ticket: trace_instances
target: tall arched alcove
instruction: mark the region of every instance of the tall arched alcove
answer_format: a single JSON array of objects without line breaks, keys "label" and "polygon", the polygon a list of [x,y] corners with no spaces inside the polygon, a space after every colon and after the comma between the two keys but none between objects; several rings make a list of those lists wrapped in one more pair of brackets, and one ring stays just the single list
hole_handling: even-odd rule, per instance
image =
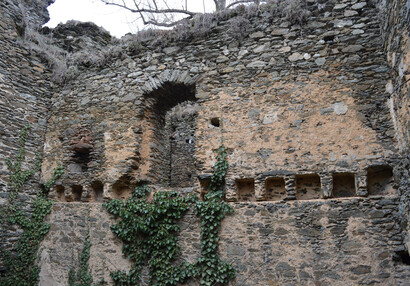
[{"label": "tall arched alcove", "polygon": [[166,82],[159,87],[146,94],[146,106],[144,114],[143,127],[143,139],[141,145],[141,154],[145,159],[143,170],[151,181],[165,186],[176,187],[188,187],[195,183],[196,175],[195,158],[194,160],[195,148],[195,135],[197,111],[195,92],[195,85],[189,85],[180,83]]}]

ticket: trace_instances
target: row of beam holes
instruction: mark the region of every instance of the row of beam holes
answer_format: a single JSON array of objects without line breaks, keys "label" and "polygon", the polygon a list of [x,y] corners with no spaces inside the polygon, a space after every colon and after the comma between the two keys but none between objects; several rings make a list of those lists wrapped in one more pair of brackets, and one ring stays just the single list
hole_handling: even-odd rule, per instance
[{"label": "row of beam holes", "polygon": [[[369,168],[367,173],[368,187],[368,192],[369,196],[388,194],[393,194],[394,190],[392,186],[392,169],[388,166],[378,166]],[[305,175],[299,175],[295,176],[296,200],[304,200],[319,199],[321,196],[321,185],[319,175],[315,174],[309,174]],[[335,173],[333,176],[333,198],[353,197],[356,196],[355,181],[355,175],[352,173]],[[279,177],[265,179],[265,200],[277,201],[282,200],[286,197],[285,183],[284,178]],[[255,201],[255,190],[254,179],[236,179],[237,197],[238,201]]]},{"label": "row of beam holes", "polygon": [[57,200],[61,202],[79,202],[83,201],[90,202],[102,202],[103,200],[103,186],[102,182],[98,181],[94,181],[91,185],[91,190],[90,197],[86,198],[82,197],[84,192],[82,185],[73,185],[69,188],[71,188],[71,192],[69,192],[66,196],[65,187],[61,185],[57,185],[56,190]]}]

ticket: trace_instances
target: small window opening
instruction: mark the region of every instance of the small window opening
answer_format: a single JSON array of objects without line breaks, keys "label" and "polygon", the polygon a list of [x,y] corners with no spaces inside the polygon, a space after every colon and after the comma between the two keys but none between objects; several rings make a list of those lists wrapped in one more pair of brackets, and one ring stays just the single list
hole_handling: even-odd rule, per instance
[{"label": "small window opening", "polygon": [[368,168],[367,174],[368,188],[368,192],[370,196],[375,195],[390,194],[394,194],[393,181],[393,176],[392,167],[384,165],[386,166],[372,166]]},{"label": "small window opening", "polygon": [[265,198],[266,200],[270,200],[277,201],[282,200],[286,197],[286,193],[285,184],[284,178],[267,178],[265,182]]},{"label": "small window opening", "polygon": [[308,174],[304,175],[299,175],[295,176],[296,190],[296,199],[299,200],[304,200],[319,199],[321,196],[321,187],[320,178],[318,174]]},{"label": "small window opening", "polygon": [[354,174],[350,173],[335,173],[337,174],[333,174],[333,197],[337,198],[348,197],[354,197],[356,194],[355,182],[355,178]]},{"label": "small window opening", "polygon": [[103,200],[103,183],[100,181],[93,181],[91,185],[92,193],[92,197],[93,201],[98,202],[102,202]]},{"label": "small window opening", "polygon": [[217,117],[212,117],[210,121],[212,125],[216,127],[220,127],[220,119]]},{"label": "small window opening", "polygon": [[393,256],[392,258],[394,263],[397,264],[399,264],[410,265],[410,257],[409,253],[405,250],[401,250],[403,251],[396,251]]},{"label": "small window opening", "polygon": [[74,185],[73,187],[72,185],[72,190],[73,200],[76,202],[80,202],[81,200],[82,195],[83,191],[83,187],[79,185]]},{"label": "small window opening", "polygon": [[72,161],[77,164],[81,167],[82,172],[86,172],[88,169],[88,164],[91,160],[90,153],[92,149],[92,145],[85,143],[78,143],[73,146],[73,150],[74,152],[72,157]]},{"label": "small window opening", "polygon": [[64,186],[61,185],[57,185],[55,189],[56,191],[56,197],[58,201],[62,202],[66,201],[65,196],[65,190]]},{"label": "small window opening", "polygon": [[238,201],[255,201],[255,188],[254,179],[237,179],[236,182]]}]

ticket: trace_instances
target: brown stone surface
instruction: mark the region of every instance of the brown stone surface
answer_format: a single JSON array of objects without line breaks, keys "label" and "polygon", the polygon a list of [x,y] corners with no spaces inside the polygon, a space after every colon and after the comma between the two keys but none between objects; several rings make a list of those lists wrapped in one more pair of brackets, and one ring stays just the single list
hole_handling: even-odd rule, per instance
[{"label": "brown stone surface", "polygon": [[[121,245],[108,228],[113,222],[100,203],[115,198],[126,199],[140,181],[149,183],[154,191],[174,189],[205,195],[215,160],[215,150],[222,143],[227,147],[229,168],[226,180],[226,197],[236,212],[224,220],[221,233],[220,252],[223,259],[232,263],[238,276],[232,285],[408,285],[410,270],[405,258],[409,247],[409,117],[409,40],[408,35],[409,7],[405,0],[356,1],[351,0],[310,1],[311,16],[305,25],[297,25],[277,16],[249,17],[249,28],[240,38],[232,37],[232,21],[224,18],[203,37],[194,36],[191,40],[169,42],[166,47],[141,41],[136,50],[118,41],[111,45],[109,35],[92,24],[71,23],[56,29],[56,46],[77,51],[95,46],[95,53],[115,49],[117,54],[103,59],[85,58],[77,68],[78,76],[60,86],[51,83],[51,74],[39,57],[25,48],[21,41],[23,12],[12,0],[0,2],[0,149],[0,203],[5,202],[7,175],[4,159],[16,152],[18,133],[27,121],[34,126],[27,143],[28,157],[45,147],[41,174],[43,182],[50,179],[54,168],[61,162],[66,170],[49,195],[57,201],[47,220],[53,225],[41,248],[41,285],[66,285],[69,268],[74,265],[88,229],[92,240],[90,264],[96,281],[102,277],[110,283],[109,271],[129,269],[129,262],[121,255]],[[193,262],[199,255],[199,220],[190,211],[180,223],[182,258]],[[39,24],[45,19],[44,8],[49,1],[32,1],[26,16],[38,10],[28,21]],[[64,41],[70,29],[76,30],[74,40]],[[30,194],[38,186],[32,181],[25,194]],[[13,239],[14,233],[6,230],[7,239]]]}]

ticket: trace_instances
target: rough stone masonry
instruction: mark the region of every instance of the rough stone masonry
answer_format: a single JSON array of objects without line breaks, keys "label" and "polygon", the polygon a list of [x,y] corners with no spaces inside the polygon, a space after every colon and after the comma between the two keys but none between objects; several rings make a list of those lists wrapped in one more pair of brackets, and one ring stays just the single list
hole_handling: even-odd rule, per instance
[{"label": "rough stone masonry", "polygon": [[[410,281],[409,251],[410,247],[409,206],[409,41],[410,5],[407,1],[308,0],[310,15],[308,22],[300,26],[282,18],[263,15],[249,17],[246,31],[239,38],[233,35],[234,16],[219,21],[205,36],[170,42],[164,47],[141,41],[136,52],[125,52],[103,65],[83,67],[77,76],[63,84],[52,83],[50,72],[35,53],[30,51],[21,40],[21,17],[38,24],[44,22],[46,1],[27,1],[27,16],[11,0],[0,3],[0,39],[2,46],[0,61],[0,112],[1,200],[5,202],[7,175],[4,159],[15,153],[19,130],[28,119],[34,126],[28,142],[30,154],[43,148],[42,181],[50,178],[53,168],[63,162],[66,172],[49,195],[57,201],[48,220],[53,225],[42,246],[41,261],[41,285],[67,285],[68,270],[74,263],[89,228],[92,242],[90,264],[96,281],[102,278],[110,282],[109,271],[129,268],[129,262],[121,256],[121,242],[115,239],[109,228],[112,221],[102,206],[103,201],[129,197],[138,180],[148,182],[153,190],[175,189],[200,196],[206,192],[215,158],[215,150],[222,142],[228,149],[228,168],[226,197],[236,212],[224,220],[221,232],[220,252],[223,259],[232,263],[238,273],[233,285],[405,285]],[[118,45],[93,25],[77,23],[55,28],[55,45],[71,51],[93,46],[100,51]],[[192,261],[199,255],[199,222],[191,212],[181,222],[180,242],[183,258]],[[29,189],[21,199],[30,200]],[[6,232],[12,241],[14,234]]]}]

